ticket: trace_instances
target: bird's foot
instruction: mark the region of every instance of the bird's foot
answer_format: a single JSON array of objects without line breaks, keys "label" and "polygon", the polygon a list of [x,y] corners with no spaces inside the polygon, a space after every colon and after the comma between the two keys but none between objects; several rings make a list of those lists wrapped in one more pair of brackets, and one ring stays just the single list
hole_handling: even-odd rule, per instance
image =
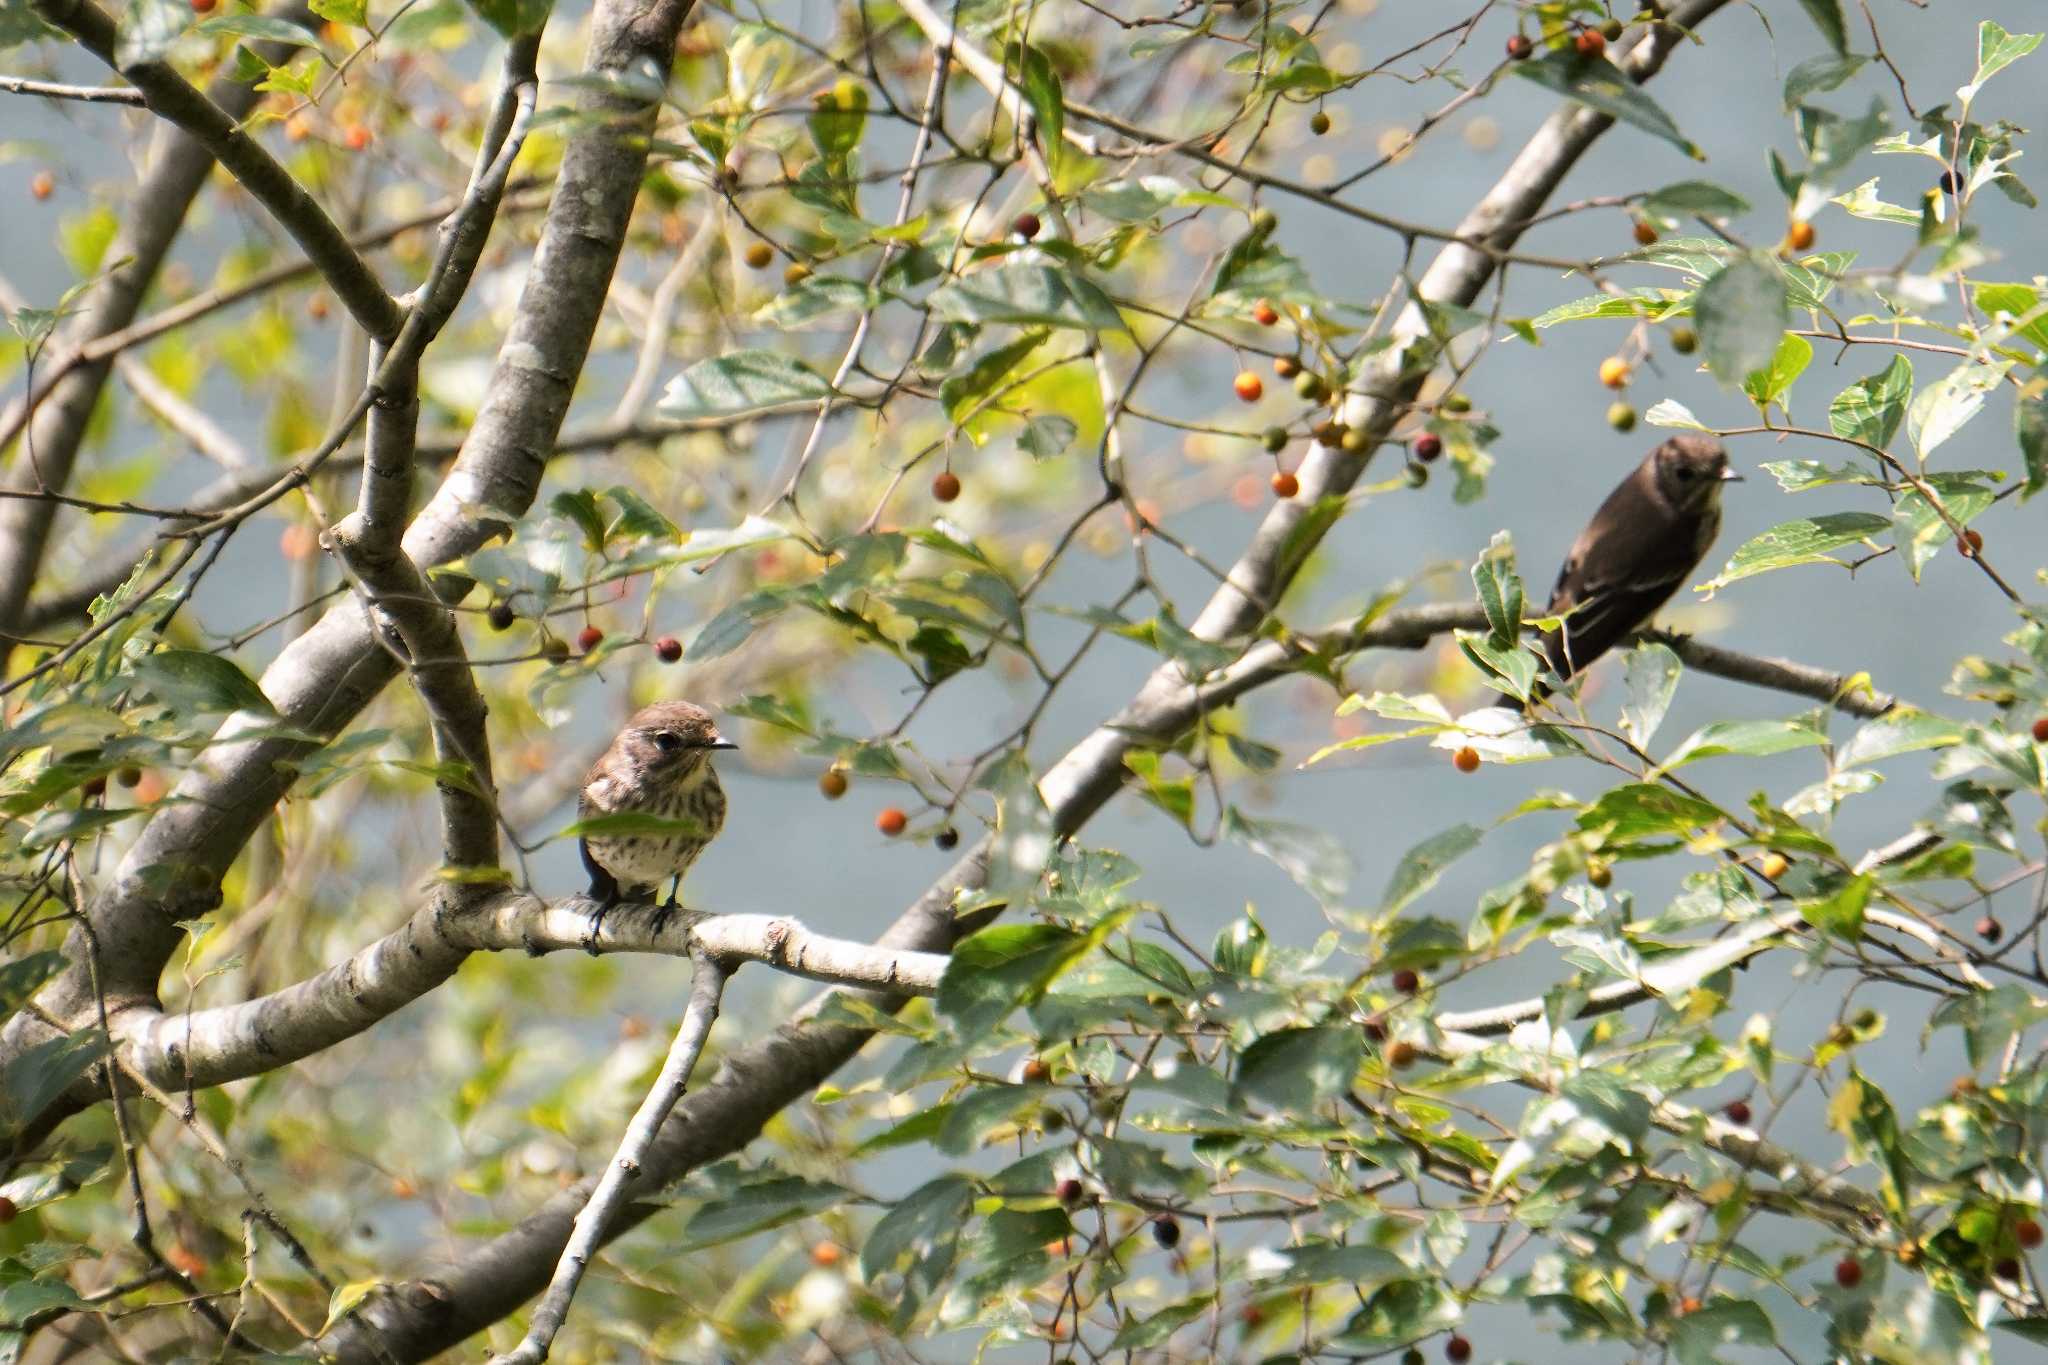
[{"label": "bird's foot", "polygon": [[583,945],[587,953],[593,956],[599,955],[599,939],[605,915],[620,902],[619,896],[615,893],[596,901],[596,907],[592,913],[588,932]]}]

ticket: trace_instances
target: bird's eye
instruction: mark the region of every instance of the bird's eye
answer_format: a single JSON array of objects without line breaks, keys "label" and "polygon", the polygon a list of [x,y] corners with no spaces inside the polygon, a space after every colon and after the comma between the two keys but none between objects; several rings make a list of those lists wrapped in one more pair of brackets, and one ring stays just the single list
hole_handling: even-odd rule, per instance
[{"label": "bird's eye", "polygon": [[1695,472],[1690,466],[1680,466],[1676,472],[1676,476],[1681,480],[1689,480],[1695,477]]},{"label": "bird's eye", "polygon": [[679,735],[671,731],[656,732],[654,739],[657,748],[665,753],[671,753],[681,749],[683,742]]}]

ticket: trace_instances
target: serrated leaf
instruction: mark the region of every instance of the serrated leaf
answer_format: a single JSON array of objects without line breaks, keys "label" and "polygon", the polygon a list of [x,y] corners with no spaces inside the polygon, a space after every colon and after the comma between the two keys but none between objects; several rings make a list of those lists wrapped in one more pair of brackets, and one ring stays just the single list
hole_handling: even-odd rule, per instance
[{"label": "serrated leaf", "polygon": [[135,670],[146,688],[173,711],[220,715],[244,710],[274,716],[274,708],[257,683],[226,657],[195,650],[161,649],[137,662]]},{"label": "serrated leaf", "polygon": [[1967,103],[1990,77],[2015,61],[2033,52],[2043,40],[2044,34],[2011,34],[1997,23],[1988,19],[1980,22],[1978,33],[1978,66],[1971,83],[1957,90],[1958,98]]},{"label": "serrated leaf", "polygon": [[1918,393],[1908,407],[1906,426],[1917,456],[1923,461],[1981,410],[1990,393],[1998,387],[2011,362],[1988,364],[1967,361]]},{"label": "serrated leaf", "polygon": [[1788,331],[1783,333],[1769,364],[1745,377],[1742,386],[1745,393],[1761,409],[1773,403],[1783,404],[1784,397],[1810,362],[1813,352],[1812,344],[1804,338]]},{"label": "serrated leaf", "polygon": [[929,297],[928,303],[936,317],[962,323],[1042,326],[1096,330],[1126,330],[1113,302],[1099,288],[1068,268],[1028,261],[1013,261],[995,268],[982,270],[947,283]]},{"label": "serrated leaf", "polygon": [[1857,381],[1836,396],[1829,408],[1829,426],[1835,435],[1866,444],[1881,450],[1887,447],[1904,419],[1908,399],[1912,391],[1913,369],[1905,356],[1894,356],[1885,370]]},{"label": "serrated leaf", "polygon": [[1769,364],[1788,325],[1789,311],[1785,278],[1774,263],[1752,254],[1739,258],[1703,285],[1693,307],[1705,361],[1709,371],[1726,384],[1738,384],[1751,372]]},{"label": "serrated leaf", "polygon": [[1784,522],[1756,536],[1737,549],[1720,573],[1704,586],[1712,590],[1747,577],[1793,565],[1822,562],[1840,564],[1825,552],[1866,540],[1891,530],[1891,519],[1872,513],[1846,512]]},{"label": "serrated leaf", "polygon": [[1682,742],[1660,766],[1667,771],[1704,758],[1731,755],[1754,757],[1766,756],[1827,743],[1827,735],[1807,718],[1716,722],[1706,725]]},{"label": "serrated leaf", "polygon": [[1426,839],[1412,847],[1402,856],[1391,877],[1379,908],[1382,915],[1390,916],[1398,913],[1434,886],[1451,863],[1478,845],[1483,837],[1484,830],[1469,824],[1460,824]]},{"label": "serrated leaf", "polygon": [[1705,160],[1705,154],[1681,133],[1667,113],[1612,63],[1602,60],[1587,60],[1568,50],[1549,53],[1545,57],[1514,63],[1512,71],[1567,98],[1668,141],[1694,160]]},{"label": "serrated leaf", "polygon": [[1524,603],[1523,587],[1517,572],[1512,538],[1505,530],[1494,534],[1487,549],[1472,566],[1471,575],[1481,605],[1486,615],[1494,644],[1511,648],[1519,641]]},{"label": "serrated leaf", "polygon": [[1652,406],[1644,415],[1644,419],[1648,424],[1660,427],[1704,431],[1710,430],[1683,404],[1671,399],[1663,399]]},{"label": "serrated leaf", "polygon": [[792,357],[776,351],[752,349],[700,361],[669,382],[657,409],[663,417],[674,419],[732,415],[825,398],[833,392],[828,382]]}]

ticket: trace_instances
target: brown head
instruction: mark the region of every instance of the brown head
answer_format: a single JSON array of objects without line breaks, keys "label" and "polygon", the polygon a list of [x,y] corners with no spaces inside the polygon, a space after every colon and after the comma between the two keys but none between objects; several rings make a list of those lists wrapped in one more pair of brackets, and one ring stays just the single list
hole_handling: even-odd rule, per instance
[{"label": "brown head", "polygon": [[637,780],[660,782],[689,774],[706,762],[714,751],[738,748],[720,734],[710,713],[686,701],[662,701],[643,708],[628,721],[593,770],[593,775],[607,771],[619,776],[630,774]]},{"label": "brown head", "polygon": [[1722,484],[1742,478],[1729,466],[1727,452],[1720,442],[1710,435],[1677,435],[1659,444],[1646,459],[1645,466],[1654,495],[1675,513],[1699,512],[1718,505]]}]

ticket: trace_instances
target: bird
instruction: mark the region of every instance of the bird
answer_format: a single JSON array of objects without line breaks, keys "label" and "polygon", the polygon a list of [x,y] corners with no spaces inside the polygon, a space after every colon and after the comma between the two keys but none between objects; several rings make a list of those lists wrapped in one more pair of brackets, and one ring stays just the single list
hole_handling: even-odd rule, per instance
[{"label": "bird", "polygon": [[625,900],[653,899],[662,882],[673,880],[670,909],[679,903],[680,879],[723,826],[728,802],[710,758],[717,751],[738,748],[723,737],[709,712],[685,700],[656,701],[633,714],[589,771],[579,797],[579,821],[632,812],[675,822],[675,827],[647,832],[587,833],[579,839],[582,861],[589,874],[589,897],[599,903],[590,931],[593,945],[605,911]]},{"label": "bird", "polygon": [[[1572,545],[1560,571],[1545,614],[1565,618],[1560,628],[1543,634],[1541,644],[1553,674],[1566,681],[1647,622],[1699,565],[1720,531],[1722,485],[1742,478],[1729,465],[1726,449],[1711,435],[1681,435],[1663,441],[1610,493]],[[1520,708],[1523,700],[1503,694],[1496,704]],[[1551,690],[1540,682],[1531,694],[1538,701]]]}]

